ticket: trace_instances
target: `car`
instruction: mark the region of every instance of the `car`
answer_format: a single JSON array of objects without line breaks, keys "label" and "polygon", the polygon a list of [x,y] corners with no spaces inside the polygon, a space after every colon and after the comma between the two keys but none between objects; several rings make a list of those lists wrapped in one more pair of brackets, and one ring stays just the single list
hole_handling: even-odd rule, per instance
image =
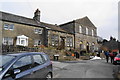
[{"label": "car", "polygon": [[117,54],[115,58],[114,57],[114,61],[113,64],[120,65],[120,53],[118,54]]},{"label": "car", "polygon": [[0,55],[0,80],[23,80],[27,78],[31,79],[32,78],[38,78],[47,80],[51,80],[53,76],[53,72],[52,63],[49,58],[47,54],[42,52],[23,52],[25,53],[20,53],[10,54]]}]

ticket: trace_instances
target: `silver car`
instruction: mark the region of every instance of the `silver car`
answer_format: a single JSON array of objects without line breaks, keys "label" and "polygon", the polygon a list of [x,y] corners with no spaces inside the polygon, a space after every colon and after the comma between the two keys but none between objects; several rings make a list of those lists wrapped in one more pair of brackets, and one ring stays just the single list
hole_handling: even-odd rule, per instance
[{"label": "silver car", "polygon": [[52,79],[52,63],[49,58],[45,53],[41,52],[27,52],[23,53],[9,54],[4,55],[0,55],[0,80],[23,80],[23,78],[25,79],[27,78],[31,78],[29,79],[33,78],[36,79],[34,78],[38,79],[36,78],[45,79]]}]

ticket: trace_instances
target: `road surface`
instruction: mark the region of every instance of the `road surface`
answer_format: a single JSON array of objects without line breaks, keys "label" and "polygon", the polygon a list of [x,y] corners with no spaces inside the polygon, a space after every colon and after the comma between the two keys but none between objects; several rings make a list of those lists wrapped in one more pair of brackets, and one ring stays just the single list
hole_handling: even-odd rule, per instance
[{"label": "road surface", "polygon": [[81,60],[83,61],[79,61],[63,62],[53,62],[54,70],[54,78],[113,78],[113,71],[114,65],[109,62],[110,63],[106,63],[106,61],[104,60]]}]

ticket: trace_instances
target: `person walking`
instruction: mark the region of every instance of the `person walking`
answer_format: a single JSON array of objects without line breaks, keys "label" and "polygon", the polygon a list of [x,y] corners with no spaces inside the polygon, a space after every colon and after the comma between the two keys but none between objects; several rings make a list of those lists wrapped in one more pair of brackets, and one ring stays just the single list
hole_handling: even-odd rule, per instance
[{"label": "person walking", "polygon": [[107,64],[109,60],[109,52],[108,51],[104,51],[104,55],[105,53]]},{"label": "person walking", "polygon": [[110,53],[111,63],[113,63],[114,59],[114,55],[111,51]]}]

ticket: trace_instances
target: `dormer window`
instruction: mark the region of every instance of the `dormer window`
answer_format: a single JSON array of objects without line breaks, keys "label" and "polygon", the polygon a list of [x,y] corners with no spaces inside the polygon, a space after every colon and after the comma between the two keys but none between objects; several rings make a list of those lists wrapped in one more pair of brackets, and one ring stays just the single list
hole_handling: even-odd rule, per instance
[{"label": "dormer window", "polygon": [[42,34],[42,29],[41,28],[37,28],[34,30],[35,34]]},{"label": "dormer window", "polygon": [[14,24],[9,24],[5,23],[4,25],[4,29],[7,30],[13,30],[14,28]]}]

